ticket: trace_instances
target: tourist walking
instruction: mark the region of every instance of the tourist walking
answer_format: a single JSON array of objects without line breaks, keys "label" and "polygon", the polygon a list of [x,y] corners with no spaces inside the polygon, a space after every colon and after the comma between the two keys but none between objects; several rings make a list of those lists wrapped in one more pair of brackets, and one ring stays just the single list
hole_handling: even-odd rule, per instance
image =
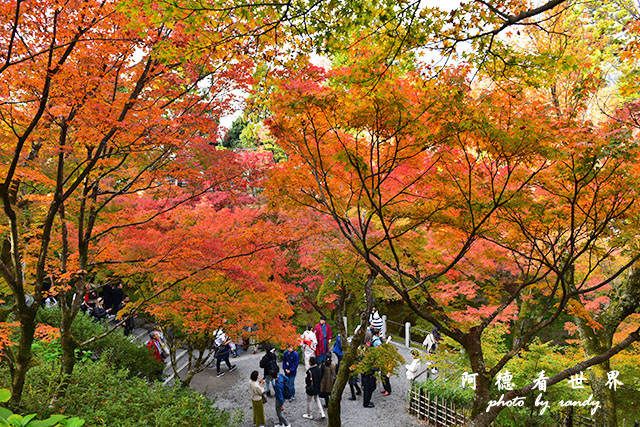
[{"label": "tourist walking", "polygon": [[104,302],[103,298],[99,297],[97,301],[95,306],[91,312],[90,313],[91,315],[94,319],[94,321],[102,321],[102,320],[107,318],[108,315],[111,311],[111,309],[107,309],[105,310],[104,306]]},{"label": "tourist walking", "polygon": [[292,402],[295,398],[295,379],[297,374],[297,370],[299,365],[299,356],[297,352],[291,344],[287,350],[284,354],[283,359],[283,370],[284,374],[288,377],[292,385],[292,394],[290,400]]},{"label": "tourist walking", "polygon": [[123,290],[123,283],[118,283],[114,289],[113,287],[111,295],[112,301],[111,307],[113,315],[117,315],[118,311],[122,309],[124,305],[124,301],[127,297]]},{"label": "tourist walking", "polygon": [[363,407],[371,408],[375,406],[371,401],[372,394],[376,387],[376,380],[374,374],[375,374],[374,370],[369,372],[361,374],[361,380],[363,391]]},{"label": "tourist walking", "polygon": [[231,365],[229,358],[231,353],[230,340],[222,330],[218,330],[216,334],[215,344],[216,348],[215,352],[216,364],[217,377],[220,377],[224,375],[224,372],[221,372],[220,368],[223,361],[225,362],[230,372],[234,371],[236,369],[236,365]]},{"label": "tourist walking", "polygon": [[301,341],[303,350],[305,369],[307,371],[310,367],[309,359],[315,355],[317,344],[317,339],[315,333],[314,333],[312,324],[309,323],[305,332],[301,336]]},{"label": "tourist walking", "polygon": [[285,375],[280,373],[276,370],[271,370],[271,376],[274,381],[275,401],[276,414],[280,423],[273,427],[291,427],[289,423],[283,414],[284,410],[284,394],[285,380]]},{"label": "tourist walking", "polygon": [[264,427],[266,423],[265,419],[263,402],[264,386],[263,388],[264,379],[258,380],[259,376],[259,371],[253,371],[250,376],[249,389],[250,389],[253,412],[253,427]]},{"label": "tourist walking", "polygon": [[314,331],[317,340],[316,355],[316,359],[318,364],[322,363],[326,359],[326,355],[329,351],[329,341],[333,338],[330,326],[326,323],[327,319],[323,314],[318,324],[316,324]]},{"label": "tourist walking", "polygon": [[407,365],[405,365],[406,370],[407,386],[406,388],[410,393],[412,389],[412,384],[416,377],[421,363],[418,351],[412,348],[411,353],[412,361]]},{"label": "tourist walking", "polygon": [[305,380],[305,389],[307,396],[307,410],[303,417],[307,419],[313,419],[312,410],[312,403],[318,407],[321,419],[325,419],[325,413],[321,403],[320,402],[319,397],[321,389],[321,385],[323,372],[321,367],[317,365],[317,360],[314,356],[310,358],[310,368],[307,370]]},{"label": "tourist walking", "polygon": [[392,390],[391,389],[390,379],[391,373],[387,373],[382,379],[382,383],[383,387],[382,391],[381,391],[384,396],[386,396],[390,395]]},{"label": "tourist walking", "polygon": [[377,347],[381,345],[382,345],[382,341],[381,332],[379,329],[372,329],[372,337],[370,341],[370,346],[373,347]]},{"label": "tourist walking", "polygon": [[150,337],[151,339],[147,342],[147,346],[151,351],[154,357],[159,361],[163,361],[169,355],[164,352],[160,336],[160,334],[155,330],[151,332]]}]

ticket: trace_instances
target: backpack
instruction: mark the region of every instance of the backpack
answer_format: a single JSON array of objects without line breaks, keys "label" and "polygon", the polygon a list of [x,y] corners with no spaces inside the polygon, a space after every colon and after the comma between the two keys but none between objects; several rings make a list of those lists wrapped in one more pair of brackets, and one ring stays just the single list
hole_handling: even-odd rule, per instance
[{"label": "backpack", "polygon": [[267,368],[267,364],[268,362],[266,354],[261,358],[261,359],[259,363],[260,368],[264,368],[263,369]]},{"label": "backpack", "polygon": [[283,374],[281,374],[283,378],[283,395],[284,399],[291,399],[294,393],[294,381],[290,378],[287,376]]}]

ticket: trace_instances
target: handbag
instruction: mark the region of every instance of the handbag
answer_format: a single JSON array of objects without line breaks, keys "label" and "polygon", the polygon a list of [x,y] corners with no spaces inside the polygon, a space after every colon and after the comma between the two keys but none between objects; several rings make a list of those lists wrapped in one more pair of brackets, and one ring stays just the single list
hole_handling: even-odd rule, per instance
[{"label": "handbag", "polygon": [[267,397],[266,392],[263,392],[262,395],[262,401],[263,403],[267,403]]}]

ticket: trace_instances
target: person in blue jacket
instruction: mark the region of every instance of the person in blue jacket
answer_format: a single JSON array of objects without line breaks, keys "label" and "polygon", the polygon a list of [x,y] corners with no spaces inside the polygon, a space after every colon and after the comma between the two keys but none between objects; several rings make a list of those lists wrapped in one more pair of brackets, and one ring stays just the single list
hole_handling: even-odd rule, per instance
[{"label": "person in blue jacket", "polygon": [[283,415],[284,407],[284,398],[285,376],[281,373],[280,373],[275,369],[271,371],[271,375],[274,380],[275,402],[276,414],[280,423],[273,427],[291,427],[287,420]]},{"label": "person in blue jacket", "polygon": [[339,365],[343,356],[342,342],[340,333],[338,334],[334,343],[333,349],[332,350],[334,354],[335,352],[337,359],[337,369],[339,369]]},{"label": "person in blue jacket", "polygon": [[[290,345],[287,350],[284,354],[283,361],[283,371],[286,376],[291,380],[291,384],[295,384],[295,380],[299,363],[299,355],[292,345]],[[293,387],[292,394],[290,401],[293,401],[295,397],[295,387]]]}]

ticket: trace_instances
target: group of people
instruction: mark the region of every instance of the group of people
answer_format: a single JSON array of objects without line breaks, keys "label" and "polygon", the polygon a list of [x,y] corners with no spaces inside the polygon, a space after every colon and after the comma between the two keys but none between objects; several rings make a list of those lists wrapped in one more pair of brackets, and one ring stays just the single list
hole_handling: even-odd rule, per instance
[{"label": "group of people", "polygon": [[[114,288],[110,283],[106,283],[98,289],[95,285],[88,283],[86,286],[86,291],[81,306],[81,310],[88,313],[95,321],[101,321],[110,317],[115,317],[120,310],[129,302],[128,296],[124,293],[122,283],[117,283]],[[128,318],[125,324],[125,335],[129,334],[133,328],[133,321]]]},{"label": "group of people", "polygon": [[[300,338],[305,374],[306,411],[302,417],[306,419],[314,419],[315,411],[319,419],[327,418],[325,412],[343,355],[342,338],[339,334],[334,338],[326,317],[322,316],[316,325],[309,324]],[[268,345],[259,365],[264,371],[261,379],[258,370],[252,372],[250,378],[250,387],[253,410],[253,423],[255,427],[265,426],[264,404],[271,395],[272,388],[274,393],[276,414],[280,423],[274,427],[291,427],[283,413],[286,400],[292,403],[295,399],[295,380],[301,357],[293,346],[289,346],[283,356],[281,373],[274,347]],[[371,401],[372,394],[376,387],[375,372],[361,374],[362,390],[358,384],[358,375],[350,376],[349,383],[351,394],[350,400],[357,400],[357,395],[364,395],[363,406],[369,408],[376,406]],[[384,338],[383,333],[384,322],[374,306],[369,319],[369,326],[365,335],[364,343],[369,346],[376,347],[383,344]],[[383,395],[388,395],[392,392],[388,375],[383,380]]]},{"label": "group of people", "polygon": [[[312,406],[317,408],[318,415],[322,419],[326,417],[324,409],[328,407],[328,402],[336,377],[339,363],[343,356],[341,335],[337,335],[331,348],[330,343],[333,338],[332,329],[323,315],[315,327],[310,323],[300,338],[305,369],[305,389],[307,408],[304,418],[313,419]],[[284,415],[284,406],[286,401],[293,402],[296,396],[295,381],[300,363],[300,356],[294,346],[290,344],[283,356],[281,373],[274,347],[268,345],[265,349],[265,353],[260,362],[260,366],[263,370],[263,377],[259,380],[259,371],[252,371],[250,378],[250,387],[253,410],[253,422],[255,426],[265,426],[264,406],[273,389],[275,401],[275,408],[279,423],[276,427],[290,427],[290,423]]]},{"label": "group of people", "polygon": [[[349,381],[351,395],[350,400],[356,400],[355,394],[363,394],[363,406],[367,408],[372,408],[376,406],[371,400],[376,387],[376,371],[369,372],[365,372],[360,375],[360,379],[362,386],[362,390],[358,387],[357,378],[352,376]],[[384,322],[375,306],[373,307],[369,320],[369,325],[365,333],[363,340],[363,345],[373,348],[378,347],[385,342],[389,343],[391,336],[384,338]],[[385,396],[390,395],[392,391],[390,380],[391,372],[381,378],[383,387],[381,393]]]},{"label": "group of people", "polygon": [[[330,355],[329,346],[329,342],[333,337],[331,328],[327,321],[326,317],[322,316],[316,325],[308,324],[306,329],[301,338],[301,344],[304,356],[305,369],[308,370],[311,366],[310,361],[311,357],[316,356],[316,363],[320,363],[324,362],[328,354]],[[342,340],[338,333],[333,345],[332,352],[336,354],[336,357],[339,363],[343,357]]]}]

